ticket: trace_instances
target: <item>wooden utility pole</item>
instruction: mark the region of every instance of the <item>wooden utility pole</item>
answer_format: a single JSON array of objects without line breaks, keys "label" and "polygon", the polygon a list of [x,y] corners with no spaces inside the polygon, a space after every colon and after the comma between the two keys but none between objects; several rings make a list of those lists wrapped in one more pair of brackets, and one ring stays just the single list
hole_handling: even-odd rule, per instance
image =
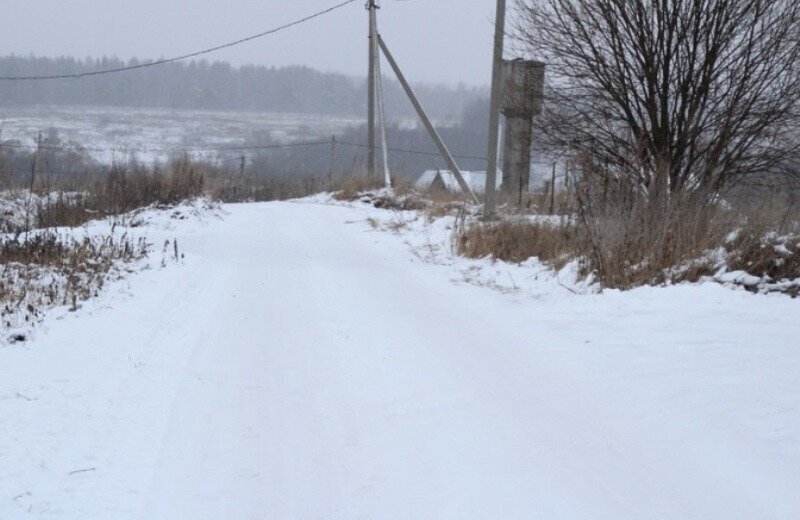
[{"label": "wooden utility pole", "polygon": [[243,178],[244,176],[245,171],[246,159],[245,155],[241,155],[239,163],[239,169],[240,177]]},{"label": "wooden utility pole", "polygon": [[376,172],[376,145],[375,138],[376,76],[376,63],[378,55],[377,43],[376,39],[377,33],[377,15],[376,11],[378,7],[375,0],[368,0],[367,7],[369,14],[369,43],[368,72],[367,127],[368,134],[367,139],[368,146],[367,151],[367,175],[371,178],[375,176]]},{"label": "wooden utility pole", "polygon": [[487,160],[484,215],[488,217],[493,215],[496,209],[496,185],[498,160],[499,138],[500,109],[502,94],[502,72],[505,34],[506,0],[498,0],[497,4],[492,83],[490,105],[489,136]]}]

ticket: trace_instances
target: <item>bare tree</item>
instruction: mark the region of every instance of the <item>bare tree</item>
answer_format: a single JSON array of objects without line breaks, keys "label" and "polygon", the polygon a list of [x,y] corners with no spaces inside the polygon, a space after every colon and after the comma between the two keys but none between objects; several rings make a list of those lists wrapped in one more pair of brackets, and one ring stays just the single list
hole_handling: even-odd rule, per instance
[{"label": "bare tree", "polygon": [[772,175],[790,161],[791,144],[796,138],[800,92],[800,3],[796,0],[518,0],[515,38],[524,51],[547,60],[550,77],[546,126],[556,145],[580,149],[612,174],[632,180],[650,193],[677,192],[701,188],[716,192],[749,176]]}]

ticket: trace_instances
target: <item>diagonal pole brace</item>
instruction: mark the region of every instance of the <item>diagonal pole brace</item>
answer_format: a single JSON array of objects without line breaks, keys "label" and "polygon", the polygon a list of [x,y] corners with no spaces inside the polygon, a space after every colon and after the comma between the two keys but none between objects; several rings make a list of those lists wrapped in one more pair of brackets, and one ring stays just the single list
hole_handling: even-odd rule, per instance
[{"label": "diagonal pole brace", "polygon": [[421,105],[414,92],[388,48],[381,35],[377,34],[378,45],[389,63],[415,109],[423,124],[437,147],[440,154],[450,170],[453,174],[462,190],[475,204],[480,203],[465,180],[453,157]]}]

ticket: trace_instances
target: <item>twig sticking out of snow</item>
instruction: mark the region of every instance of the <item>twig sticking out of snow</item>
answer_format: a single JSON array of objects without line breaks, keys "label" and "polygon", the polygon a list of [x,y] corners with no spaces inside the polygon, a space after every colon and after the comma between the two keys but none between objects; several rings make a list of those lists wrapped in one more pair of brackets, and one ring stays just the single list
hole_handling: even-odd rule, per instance
[{"label": "twig sticking out of snow", "polygon": [[72,471],[67,475],[70,476],[77,474],[96,471],[97,467],[93,467],[91,468],[81,469]]}]

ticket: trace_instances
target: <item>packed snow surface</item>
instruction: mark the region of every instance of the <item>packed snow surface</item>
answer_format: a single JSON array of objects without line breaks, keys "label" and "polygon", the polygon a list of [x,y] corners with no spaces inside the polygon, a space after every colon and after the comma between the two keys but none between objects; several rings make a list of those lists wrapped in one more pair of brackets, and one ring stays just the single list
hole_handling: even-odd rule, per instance
[{"label": "packed snow surface", "polygon": [[554,275],[531,262],[522,266],[454,258],[448,247],[447,219],[429,226],[412,213],[392,213],[357,205],[333,205],[320,198],[294,202],[223,206],[224,218],[149,219],[143,228],[154,243],[177,238],[183,259],[137,273],[107,289],[77,312],[54,312],[30,341],[0,348],[0,519],[32,518],[125,520],[314,519],[793,519],[800,515],[800,303],[783,296],[754,295],[711,283],[593,294],[564,272]]}]

